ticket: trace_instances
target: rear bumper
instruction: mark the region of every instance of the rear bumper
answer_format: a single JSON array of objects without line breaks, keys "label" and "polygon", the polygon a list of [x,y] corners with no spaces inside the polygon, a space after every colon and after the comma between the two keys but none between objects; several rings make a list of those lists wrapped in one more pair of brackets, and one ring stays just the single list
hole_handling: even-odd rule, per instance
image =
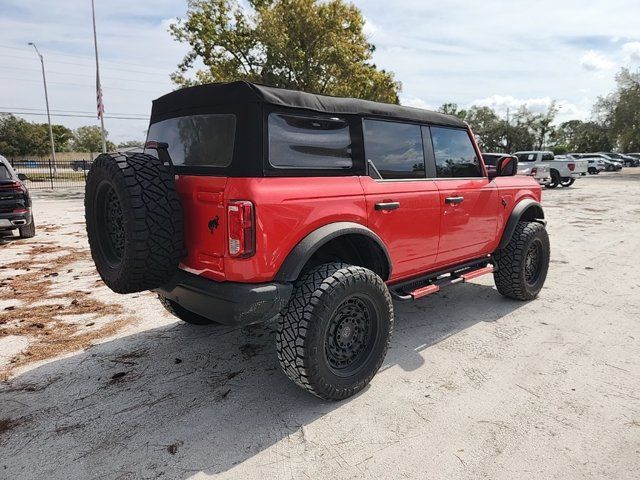
[{"label": "rear bumper", "polygon": [[179,269],[171,281],[156,290],[161,295],[176,302],[184,308],[218,323],[226,325],[245,325],[268,320],[278,314],[288,303],[292,290],[292,283],[261,283],[257,284],[228,282],[217,282],[184,271]]},{"label": "rear bumper", "polygon": [[0,213],[0,230],[11,230],[23,227],[29,225],[32,221],[32,214],[29,208],[26,213]]}]

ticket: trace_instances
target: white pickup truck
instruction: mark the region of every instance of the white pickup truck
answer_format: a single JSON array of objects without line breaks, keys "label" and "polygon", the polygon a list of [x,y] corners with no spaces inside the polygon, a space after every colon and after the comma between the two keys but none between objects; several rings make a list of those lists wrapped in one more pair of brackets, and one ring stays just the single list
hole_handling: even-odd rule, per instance
[{"label": "white pickup truck", "polygon": [[588,162],[584,160],[565,160],[555,159],[553,152],[549,151],[521,151],[514,154],[518,159],[519,165],[532,164],[536,166],[548,166],[550,171],[551,182],[546,185],[549,188],[555,188],[559,185],[567,187],[572,185],[577,177],[588,174]]}]

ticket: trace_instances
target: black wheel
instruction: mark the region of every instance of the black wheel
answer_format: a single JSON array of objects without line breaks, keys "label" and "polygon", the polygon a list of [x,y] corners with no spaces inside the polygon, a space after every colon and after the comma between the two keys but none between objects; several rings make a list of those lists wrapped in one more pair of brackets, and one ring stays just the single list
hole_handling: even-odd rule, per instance
[{"label": "black wheel", "polygon": [[366,268],[339,263],[322,264],[306,272],[296,281],[290,302],[280,318],[276,335],[276,347],[281,366],[288,377],[305,390],[321,398],[329,400],[341,400],[356,394],[368,384],[380,367],[386,354],[393,328],[393,307],[388,289],[380,277]]},{"label": "black wheel", "polygon": [[157,288],[168,281],[174,273],[183,254],[182,231],[182,210],[174,184],[174,176],[169,168],[153,156],[138,153],[130,154],[101,154],[93,164],[88,174],[85,197],[85,213],[88,237],[92,256],[102,280],[114,291],[120,293],[130,293]]},{"label": "black wheel", "polygon": [[593,167],[589,167],[588,169],[588,173],[591,175],[593,175],[597,174],[597,169]]},{"label": "black wheel", "polygon": [[575,178],[571,177],[567,178],[564,178],[562,179],[560,184],[564,187],[568,187],[574,184],[575,180]]},{"label": "black wheel", "polygon": [[558,171],[554,170],[551,170],[550,175],[551,173],[551,182],[545,186],[548,188],[552,188],[551,189],[555,188],[560,184],[561,180],[561,178]]},{"label": "black wheel", "polygon": [[218,323],[207,318],[190,311],[184,308],[177,303],[161,295],[158,295],[158,299],[167,311],[184,322],[195,325],[209,325],[216,324]]},{"label": "black wheel", "polygon": [[509,243],[505,248],[494,253],[497,268],[493,275],[497,289],[504,296],[519,300],[530,300],[536,297],[544,285],[549,267],[550,251],[549,239],[545,228],[542,224],[534,222],[519,222]]},{"label": "black wheel", "polygon": [[20,238],[31,238],[35,237],[36,231],[35,221],[33,217],[31,223],[23,227],[19,227],[19,234]]}]

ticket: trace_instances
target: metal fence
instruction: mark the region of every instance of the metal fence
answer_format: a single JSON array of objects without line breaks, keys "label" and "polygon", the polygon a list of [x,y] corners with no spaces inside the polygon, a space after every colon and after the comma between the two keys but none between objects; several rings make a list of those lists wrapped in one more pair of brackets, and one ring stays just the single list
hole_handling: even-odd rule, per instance
[{"label": "metal fence", "polygon": [[93,162],[92,160],[87,158],[75,160],[53,162],[49,159],[44,160],[40,159],[28,160],[9,160],[14,169],[17,173],[26,175],[27,179],[26,184],[30,190],[48,190],[68,188],[84,188],[86,180],[86,176]]}]

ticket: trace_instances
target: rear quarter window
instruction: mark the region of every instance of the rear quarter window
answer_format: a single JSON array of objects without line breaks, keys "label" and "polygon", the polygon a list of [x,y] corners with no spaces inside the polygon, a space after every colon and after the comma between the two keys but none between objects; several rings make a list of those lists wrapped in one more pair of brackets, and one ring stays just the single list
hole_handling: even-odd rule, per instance
[{"label": "rear quarter window", "polygon": [[8,180],[12,179],[12,177],[11,173],[7,167],[2,163],[0,163],[0,180]]},{"label": "rear quarter window", "polygon": [[268,117],[268,155],[270,166],[277,168],[290,169],[347,170],[352,168],[353,164],[351,135],[348,120],[336,117],[298,115],[278,113],[270,113]]},{"label": "rear quarter window", "polygon": [[[207,114],[178,117],[165,120],[152,124],[149,129],[147,140],[168,143],[168,152],[174,165],[179,166],[202,166],[225,167],[231,165],[234,150],[236,123],[236,117],[232,114]],[[156,154],[151,150],[146,150],[147,153]]]}]

